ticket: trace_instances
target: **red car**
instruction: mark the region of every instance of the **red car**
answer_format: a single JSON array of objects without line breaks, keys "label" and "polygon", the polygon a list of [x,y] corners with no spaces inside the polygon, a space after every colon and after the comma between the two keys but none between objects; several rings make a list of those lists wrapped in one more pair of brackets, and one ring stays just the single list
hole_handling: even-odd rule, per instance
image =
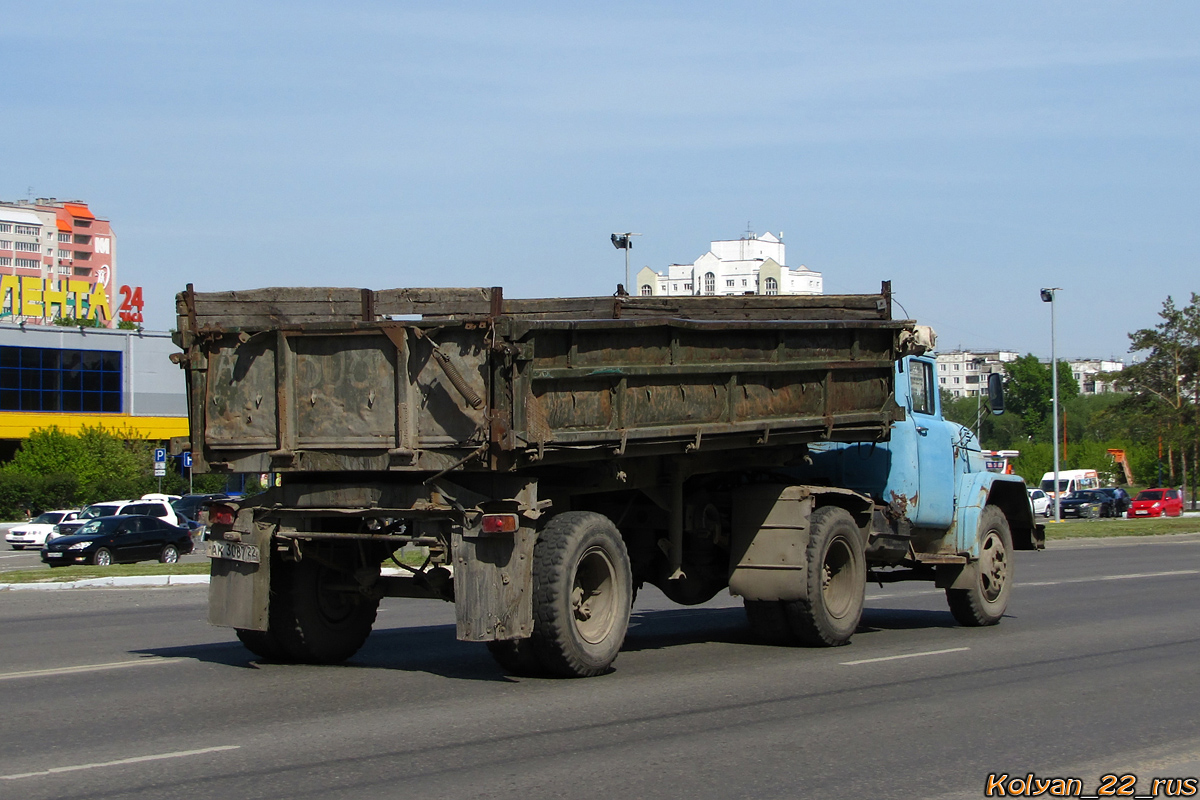
[{"label": "red car", "polygon": [[1182,491],[1177,489],[1160,488],[1140,491],[1133,500],[1127,512],[1127,518],[1169,516],[1181,516],[1183,509]]}]

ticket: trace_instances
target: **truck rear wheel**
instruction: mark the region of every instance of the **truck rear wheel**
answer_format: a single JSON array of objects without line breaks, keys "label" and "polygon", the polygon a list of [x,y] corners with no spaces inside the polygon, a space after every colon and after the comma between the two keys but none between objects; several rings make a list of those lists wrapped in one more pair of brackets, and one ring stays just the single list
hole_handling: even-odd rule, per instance
[{"label": "truck rear wheel", "polygon": [[302,663],[329,664],[344,661],[358,651],[370,633],[377,611],[379,601],[347,588],[353,579],[346,573],[310,559],[298,562],[279,562],[272,567],[272,590],[269,621],[271,638],[280,645],[288,659]]},{"label": "truck rear wheel", "polygon": [[270,631],[263,631],[243,629],[237,629],[236,633],[243,645],[255,655],[262,659],[269,661],[285,661],[289,660],[286,652],[282,645],[277,641]]},{"label": "truck rear wheel", "polygon": [[847,644],[860,623],[865,597],[866,571],[864,548],[859,530],[850,512],[838,507],[825,506],[812,513],[806,561],[807,598],[783,603],[794,635],[804,644],[811,646],[837,646]]},{"label": "truck rear wheel", "polygon": [[531,639],[517,639],[515,640],[496,640],[487,642],[487,648],[497,663],[509,674],[524,677],[536,677],[545,674]]},{"label": "truck rear wheel", "polygon": [[533,575],[534,631],[530,642],[541,666],[552,674],[564,677],[589,677],[607,672],[619,652],[627,629],[632,601],[632,575],[628,554],[621,535],[609,519],[595,512],[564,512],[553,517],[541,532],[534,548]]},{"label": "truck rear wheel", "polygon": [[980,558],[971,566],[975,571],[972,586],[966,589],[946,589],[946,596],[952,615],[961,625],[975,627],[997,624],[1006,610],[1012,583],[1012,556],[1013,550],[1010,527],[1004,514],[996,505],[985,506],[980,518],[979,526]]}]

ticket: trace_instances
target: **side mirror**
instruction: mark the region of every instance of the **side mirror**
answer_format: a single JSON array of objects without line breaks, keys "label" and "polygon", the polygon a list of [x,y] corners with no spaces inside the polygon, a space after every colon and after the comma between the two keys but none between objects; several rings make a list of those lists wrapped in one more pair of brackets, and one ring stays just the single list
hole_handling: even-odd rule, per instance
[{"label": "side mirror", "polygon": [[988,403],[987,403],[989,411],[994,415],[1002,415],[1004,412],[1004,401],[1003,382],[1000,374],[996,373],[990,373],[987,380]]}]

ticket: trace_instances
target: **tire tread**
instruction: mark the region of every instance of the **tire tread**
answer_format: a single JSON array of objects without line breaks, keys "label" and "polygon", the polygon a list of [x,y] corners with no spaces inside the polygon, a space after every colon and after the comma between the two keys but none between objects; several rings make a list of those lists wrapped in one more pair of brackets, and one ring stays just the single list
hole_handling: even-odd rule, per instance
[{"label": "tire tread", "polygon": [[[628,609],[631,605],[632,579],[626,545],[615,527],[607,518],[593,512],[562,512],[552,518],[535,543],[533,565],[534,634],[531,638],[531,646],[541,666],[552,674],[564,677],[592,677],[608,671],[620,648],[628,622]],[[598,525],[617,552],[611,554],[618,574],[614,583],[622,584],[629,602],[624,620],[618,623],[619,630],[615,643],[610,642],[611,657],[595,660],[586,658],[574,641],[574,623],[570,616],[570,598],[562,598],[565,573],[568,569],[568,559],[580,548],[580,542]]]},{"label": "tire tread", "polygon": [[1012,582],[1012,539],[1008,521],[1000,508],[994,505],[988,505],[981,516],[979,526],[981,531],[986,532],[994,525],[1001,531],[1003,539],[1007,545],[1008,569],[1002,603],[998,607],[987,602],[982,593],[982,589],[977,585],[968,589],[946,589],[946,597],[951,612],[956,621],[967,627],[983,627],[998,624],[1006,609]]},{"label": "tire tread", "polygon": [[[804,645],[812,647],[829,647],[847,645],[861,618],[865,594],[866,577],[865,558],[858,536],[858,529],[849,513],[845,509],[835,506],[822,506],[811,514],[806,556],[807,598],[784,603],[794,636]],[[821,582],[823,571],[823,551],[828,537],[824,532],[830,527],[836,525],[839,521],[848,523],[853,531],[851,535],[857,557],[859,570],[862,574],[862,584],[858,607],[849,631],[837,630],[825,614]]]}]

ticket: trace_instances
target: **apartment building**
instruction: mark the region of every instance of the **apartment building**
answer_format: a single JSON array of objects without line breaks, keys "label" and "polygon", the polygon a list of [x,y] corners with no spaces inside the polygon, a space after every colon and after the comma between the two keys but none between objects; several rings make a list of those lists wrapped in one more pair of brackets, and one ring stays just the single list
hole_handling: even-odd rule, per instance
[{"label": "apartment building", "polygon": [[1004,375],[1004,365],[1018,358],[1019,354],[1013,351],[963,351],[940,352],[936,355],[939,377],[939,388],[947,390],[955,397],[973,397],[986,390],[987,376],[994,372]]},{"label": "apartment building", "polygon": [[103,327],[114,327],[115,309],[113,292],[116,285],[116,239],[109,221],[95,216],[84,201],[60,201],[54,198],[40,198],[34,201],[0,202],[0,322],[47,324],[59,317],[99,319]]},{"label": "apartment building", "polygon": [[[1004,376],[1005,365],[1020,356],[1014,351],[976,351],[961,350],[937,353],[940,388],[948,391],[955,397],[973,397],[986,390],[987,375],[995,371]],[[1118,372],[1125,367],[1121,361],[1098,359],[1062,360],[1070,365],[1073,377],[1079,384],[1081,394],[1090,395],[1117,391],[1113,381],[1104,376],[1108,373]],[[1049,359],[1041,360],[1049,368]]]}]

